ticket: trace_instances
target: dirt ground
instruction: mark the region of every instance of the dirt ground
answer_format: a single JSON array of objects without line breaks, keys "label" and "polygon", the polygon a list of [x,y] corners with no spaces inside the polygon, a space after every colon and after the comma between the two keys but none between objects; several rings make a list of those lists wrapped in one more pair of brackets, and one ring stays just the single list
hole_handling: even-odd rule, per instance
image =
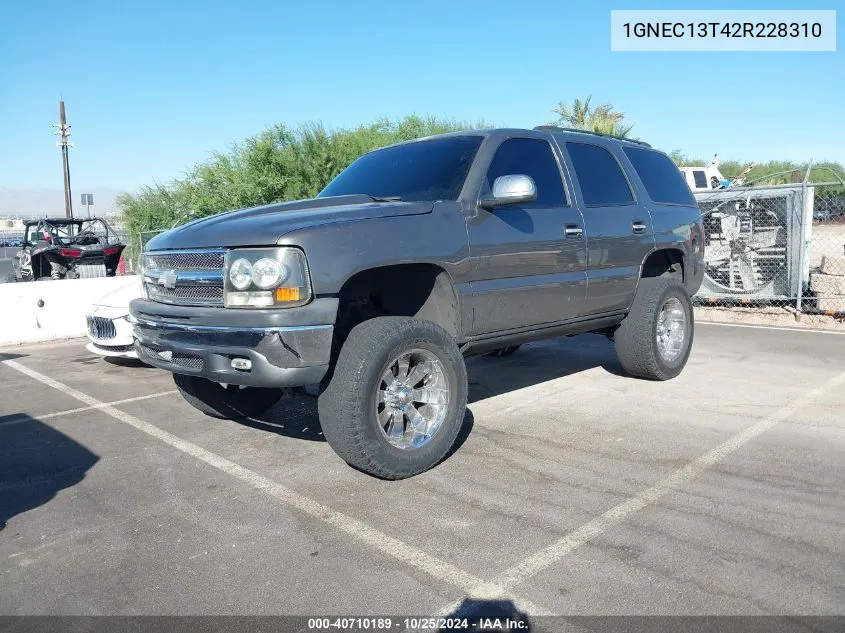
[{"label": "dirt ground", "polygon": [[820,266],[823,255],[841,255],[845,254],[845,223],[833,224],[824,223],[826,224],[814,224],[812,230],[809,257],[810,269]]}]

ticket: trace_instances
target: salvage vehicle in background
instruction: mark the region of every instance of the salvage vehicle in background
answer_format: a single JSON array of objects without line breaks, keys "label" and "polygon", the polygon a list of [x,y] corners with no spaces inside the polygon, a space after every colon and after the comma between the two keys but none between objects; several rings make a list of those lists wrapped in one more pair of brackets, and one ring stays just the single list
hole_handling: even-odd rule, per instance
[{"label": "salvage vehicle in background", "polygon": [[209,416],[228,418],[260,415],[279,401],[285,388],[321,383],[318,406],[321,428],[328,443],[351,466],[385,479],[410,477],[436,465],[452,449],[464,420],[468,385],[464,357],[560,336],[595,332],[614,339],[621,367],[633,376],[666,381],[682,372],[692,347],[694,324],[690,296],[698,290],[704,273],[704,240],[701,213],[681,173],[668,156],[643,142],[542,125],[534,130],[501,129],[460,132],[402,143],[370,152],[352,163],[312,199],[234,211],[192,221],[149,240],[143,256],[144,298],[130,302],[139,359],[169,371],[185,400]]},{"label": "salvage vehicle in background", "polygon": [[132,327],[129,321],[129,304],[131,300],[143,296],[140,277],[133,275],[124,277],[125,283],[115,290],[111,291],[96,301],[86,316],[87,334],[89,342],[86,346],[86,350],[99,355],[109,357],[137,358]]},{"label": "salvage vehicle in background", "polygon": [[122,253],[125,247],[118,235],[105,219],[99,218],[80,219],[58,218],[25,221],[25,231],[22,245],[12,259],[13,272],[9,276],[8,281],[34,281],[42,279],[69,279],[114,276]]},{"label": "salvage vehicle in background", "polygon": [[720,162],[718,155],[714,155],[710,165],[706,166],[685,166],[679,168],[688,186],[694,193],[698,193],[741,186],[745,184],[747,176],[753,167],[754,163],[747,164],[738,176],[731,178],[724,177],[719,169]]}]

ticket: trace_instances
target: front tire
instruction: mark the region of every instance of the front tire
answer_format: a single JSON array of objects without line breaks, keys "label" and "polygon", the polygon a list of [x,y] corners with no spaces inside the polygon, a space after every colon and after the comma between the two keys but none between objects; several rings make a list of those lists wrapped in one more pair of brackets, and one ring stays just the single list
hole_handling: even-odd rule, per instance
[{"label": "front tire", "polygon": [[260,415],[277,403],[283,395],[283,390],[257,387],[240,387],[236,385],[224,386],[218,383],[199,377],[180,374],[172,374],[177,388],[184,399],[195,408],[208,416],[220,419],[238,419]]},{"label": "front tire", "polygon": [[453,338],[439,326],[431,322],[402,317],[377,317],[354,327],[341,350],[330,382],[318,401],[319,417],[325,438],[338,455],[353,467],[383,479],[402,479],[416,475],[436,465],[445,457],[454,444],[463,423],[467,398],[467,376],[463,358]]},{"label": "front tire", "polygon": [[641,279],[631,310],[614,334],[617,356],[624,370],[632,376],[661,381],[668,380],[680,374],[687,362],[692,346],[694,331],[694,321],[692,303],[686,290],[679,280],[667,277]]}]

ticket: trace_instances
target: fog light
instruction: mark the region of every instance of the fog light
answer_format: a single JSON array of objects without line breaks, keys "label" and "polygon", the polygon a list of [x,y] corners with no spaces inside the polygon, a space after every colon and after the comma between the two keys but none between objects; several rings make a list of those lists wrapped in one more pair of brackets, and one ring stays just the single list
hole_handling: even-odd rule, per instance
[{"label": "fog light", "polygon": [[233,358],[231,361],[231,367],[236,370],[247,371],[251,370],[252,364],[251,360],[244,358]]}]

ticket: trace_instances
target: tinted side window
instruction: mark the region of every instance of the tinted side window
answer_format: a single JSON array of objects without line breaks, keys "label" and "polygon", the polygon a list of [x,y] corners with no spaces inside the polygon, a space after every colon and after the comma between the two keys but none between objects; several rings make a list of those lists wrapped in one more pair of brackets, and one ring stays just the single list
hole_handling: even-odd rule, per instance
[{"label": "tinted side window", "polygon": [[567,202],[558,165],[548,142],[540,139],[512,138],[505,141],[499,146],[487,172],[486,188],[491,189],[496,178],[504,175],[523,174],[532,177],[537,187],[537,201],[531,205],[544,207],[553,206],[566,206]]},{"label": "tinted side window", "polygon": [[625,147],[623,151],[631,162],[652,201],[659,203],[686,205],[695,205],[695,201],[681,173],[672,161],[665,155],[656,151],[641,148]]},{"label": "tinted side window", "polygon": [[615,158],[605,149],[596,145],[574,142],[567,142],[566,146],[572,161],[574,170],[580,185],[585,205],[590,206],[621,205],[634,203],[634,198],[626,178]]},{"label": "tinted side window", "polygon": [[693,171],[693,175],[694,181],[696,188],[708,188],[707,180],[705,172],[699,170],[697,171]]}]

